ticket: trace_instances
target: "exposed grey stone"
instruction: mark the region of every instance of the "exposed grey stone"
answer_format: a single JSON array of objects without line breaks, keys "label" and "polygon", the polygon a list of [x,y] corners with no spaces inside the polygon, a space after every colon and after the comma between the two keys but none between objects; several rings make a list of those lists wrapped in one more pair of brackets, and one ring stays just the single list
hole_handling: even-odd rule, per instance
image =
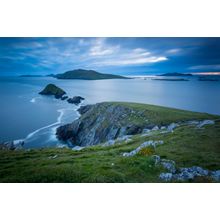
[{"label": "exposed grey stone", "polygon": [[83,149],[85,147],[75,146],[72,148],[72,150],[77,151],[79,151]]},{"label": "exposed grey stone", "polygon": [[153,161],[154,159],[155,165],[156,165],[160,163],[160,156],[158,155],[152,155]]},{"label": "exposed grey stone", "polygon": [[55,156],[50,156],[49,159],[54,159],[58,157],[58,155],[53,155]]},{"label": "exposed grey stone", "polygon": [[147,133],[151,131],[150,129],[146,128],[145,127],[142,131],[142,133]]},{"label": "exposed grey stone", "polygon": [[213,171],[211,172],[211,176],[215,181],[219,182],[220,180],[220,170],[216,170],[218,171]]},{"label": "exposed grey stone", "polygon": [[196,176],[207,176],[209,173],[209,171],[197,166],[191,166],[193,167],[185,168],[180,168],[180,172],[188,172],[192,173]]},{"label": "exposed grey stone", "polygon": [[169,160],[163,159],[161,161],[161,165],[171,173],[173,173],[173,175],[176,171],[175,162],[173,160]]},{"label": "exposed grey stone", "polygon": [[102,145],[104,147],[111,146],[115,144],[117,142],[114,140],[110,140],[108,141]]},{"label": "exposed grey stone", "polygon": [[145,134],[141,134],[141,137],[144,137],[152,135],[149,133],[143,133]]},{"label": "exposed grey stone", "polygon": [[5,150],[22,150],[24,145],[24,140],[15,140],[13,141],[9,141],[2,143],[0,143],[0,149]]},{"label": "exposed grey stone", "polygon": [[167,129],[169,132],[173,132],[174,129],[180,125],[176,123],[171,123],[167,128]]},{"label": "exposed grey stone", "polygon": [[168,182],[172,180],[173,174],[171,173],[161,173],[159,176],[160,179],[164,181]]},{"label": "exposed grey stone", "polygon": [[84,100],[84,98],[80,96],[75,96],[72,98],[68,98],[67,101],[69,103],[77,105],[83,100]]},{"label": "exposed grey stone", "polygon": [[162,144],[163,144],[163,141],[159,140],[159,141],[148,140],[150,141],[147,141],[141,144],[139,147],[132,151],[128,153],[129,152],[123,153],[123,156],[128,157],[136,155],[140,150],[146,147],[153,146],[155,148],[157,145]]},{"label": "exposed grey stone", "polygon": [[[70,141],[73,145],[84,146],[90,146],[95,145],[109,141],[125,135],[129,135],[141,133],[143,129],[144,125],[141,124],[140,126],[135,124],[129,123],[129,119],[132,109],[132,108],[118,104],[119,105],[108,103],[97,103],[99,104],[91,105],[88,107],[83,107],[79,109],[79,112],[82,113],[81,117],[73,122],[73,123],[58,127],[56,132],[57,138],[65,142]],[[134,112],[138,113],[138,110]]]},{"label": "exposed grey stone", "polygon": [[197,166],[192,166],[194,167],[184,168],[180,168],[179,173],[175,173],[177,174],[173,175],[173,179],[180,181],[185,181],[192,180],[196,177],[203,176],[207,176],[209,175],[209,171]]},{"label": "exposed grey stone", "polygon": [[154,126],[152,129],[152,131],[156,131],[160,129],[159,128],[158,126]]},{"label": "exposed grey stone", "polygon": [[212,125],[216,123],[212,120],[204,120],[200,122],[199,123],[197,126],[197,128],[201,128],[206,125]]}]

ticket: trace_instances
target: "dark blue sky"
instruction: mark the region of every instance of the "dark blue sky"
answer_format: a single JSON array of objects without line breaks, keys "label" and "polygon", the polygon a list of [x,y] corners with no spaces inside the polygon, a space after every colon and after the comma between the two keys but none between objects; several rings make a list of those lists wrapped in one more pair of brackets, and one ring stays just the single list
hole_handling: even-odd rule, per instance
[{"label": "dark blue sky", "polygon": [[0,38],[0,75],[7,75],[34,74],[55,74],[79,68],[96,70],[105,73],[140,75],[149,74],[156,74],[168,72],[177,72],[186,73],[193,72],[197,73],[202,72],[220,72],[220,38]]}]

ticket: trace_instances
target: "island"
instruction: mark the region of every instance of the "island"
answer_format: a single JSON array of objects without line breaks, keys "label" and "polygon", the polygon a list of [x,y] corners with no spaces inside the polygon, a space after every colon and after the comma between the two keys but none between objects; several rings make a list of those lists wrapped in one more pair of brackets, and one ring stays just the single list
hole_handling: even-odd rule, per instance
[{"label": "island", "polygon": [[60,99],[58,98],[62,98],[63,95],[67,93],[62,89],[53,84],[49,84],[40,92],[39,93],[39,94],[44,95],[52,95],[56,97],[54,98]]},{"label": "island", "polygon": [[174,72],[172,73],[167,73],[159,75],[160,76],[170,76],[181,77],[188,76],[186,77],[192,76],[194,75],[187,73],[189,74],[177,73],[179,72]]},{"label": "island", "polygon": [[77,69],[76,70],[68,71],[64,73],[60,74],[54,75],[55,78],[60,79],[71,79],[88,80],[94,80],[111,79],[128,79],[130,78],[118,75],[108,74],[100,73],[96,71],[93,70]]},{"label": "island", "polygon": [[150,80],[154,80],[165,81],[190,81],[188,79],[178,78],[153,78]]}]

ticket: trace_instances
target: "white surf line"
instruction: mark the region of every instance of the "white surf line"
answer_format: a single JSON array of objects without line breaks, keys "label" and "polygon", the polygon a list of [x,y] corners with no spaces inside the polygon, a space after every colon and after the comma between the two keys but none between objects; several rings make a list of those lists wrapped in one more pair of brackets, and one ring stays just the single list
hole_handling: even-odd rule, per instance
[{"label": "white surf line", "polygon": [[[62,116],[61,113],[59,117],[60,120],[58,120],[61,124],[61,120],[62,118],[64,114],[65,109],[66,110],[74,110],[76,112],[77,116],[75,119],[76,121],[80,116],[80,112],[79,114],[78,110],[81,106],[82,105],[82,101],[80,104],[75,107],[77,108],[71,108],[61,109],[57,110],[60,112],[63,111],[63,112]],[[58,140],[57,136],[56,135],[56,130],[58,127],[58,125],[54,127],[50,130],[52,130],[52,134],[50,135],[49,140]],[[64,144],[60,144],[62,145],[58,145],[58,147],[63,147],[67,145]]]},{"label": "white surf line", "polygon": [[35,103],[37,99],[40,99],[40,97],[35,97],[30,100],[31,103]]},{"label": "white surf line", "polygon": [[[55,126],[57,126],[52,129],[52,133],[51,138],[54,138],[54,135],[56,139],[56,137],[55,132],[57,127],[61,124],[62,118],[64,114],[65,110],[72,110],[76,111],[76,112],[78,116],[76,119],[78,119],[80,116],[79,112],[78,111],[78,110],[81,106],[83,102],[83,101],[77,106],[75,107],[77,108],[65,108],[59,109],[56,111],[60,113],[60,115],[58,117],[56,122],[43,127],[36,130],[28,134],[24,140],[26,141],[42,130],[45,129]],[[32,100],[33,103],[33,99],[35,99],[36,102],[36,98],[40,98],[38,97],[35,98],[34,97]]]},{"label": "white surf line", "polygon": [[62,118],[64,114],[64,110],[66,109],[59,109],[56,111],[60,113],[60,115],[58,117],[56,122],[40,128],[29,134],[27,136],[25,139],[25,140],[29,139],[35,135],[35,134],[44,129],[52,127],[56,125],[59,125],[61,122]]}]

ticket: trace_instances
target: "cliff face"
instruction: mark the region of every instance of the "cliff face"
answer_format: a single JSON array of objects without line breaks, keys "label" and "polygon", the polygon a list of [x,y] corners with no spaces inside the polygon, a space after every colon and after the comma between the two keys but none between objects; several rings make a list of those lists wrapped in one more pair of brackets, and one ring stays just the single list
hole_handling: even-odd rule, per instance
[{"label": "cliff face", "polygon": [[100,103],[93,105],[82,106],[79,110],[81,117],[72,123],[62,126],[57,129],[57,137],[61,140],[66,141],[70,141],[72,144],[82,146],[89,146],[94,145],[108,141],[125,135],[129,135],[141,133],[145,128],[150,129],[157,125],[158,127],[162,126],[167,125],[173,122],[180,121],[190,120],[195,119],[201,119],[213,117],[207,114],[196,113],[192,112],[179,110],[156,106],[142,104],[130,103],[116,103],[107,102],[103,103]]},{"label": "cliff face", "polygon": [[141,132],[143,126],[140,124],[136,124],[132,122],[130,123],[125,119],[132,113],[132,109],[124,106],[116,105],[112,105],[108,103],[101,103],[99,104],[86,106],[79,109],[79,112],[83,115],[79,119],[70,124],[62,126],[57,129],[57,135],[59,139],[64,140],[70,140],[73,144],[81,146],[85,146],[98,144],[127,134],[132,134]]}]

